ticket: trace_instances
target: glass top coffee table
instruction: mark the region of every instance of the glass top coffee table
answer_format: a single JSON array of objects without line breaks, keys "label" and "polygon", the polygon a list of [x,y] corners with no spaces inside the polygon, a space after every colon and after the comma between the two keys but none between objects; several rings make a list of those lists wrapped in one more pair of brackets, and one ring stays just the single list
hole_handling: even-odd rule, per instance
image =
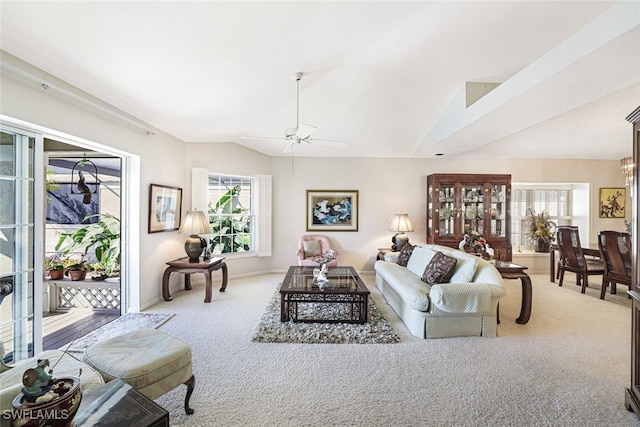
[{"label": "glass top coffee table", "polygon": [[366,286],[353,267],[337,267],[329,268],[327,274],[328,282],[320,283],[314,278],[313,267],[297,266],[290,266],[280,289],[281,305],[281,321],[332,323],[366,323],[368,312],[368,298],[370,293]]}]

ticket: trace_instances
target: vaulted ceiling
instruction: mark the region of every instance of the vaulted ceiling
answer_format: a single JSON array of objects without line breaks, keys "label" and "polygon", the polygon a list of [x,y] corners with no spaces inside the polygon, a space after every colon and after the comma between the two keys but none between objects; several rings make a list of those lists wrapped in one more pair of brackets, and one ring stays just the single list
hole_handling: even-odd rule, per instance
[{"label": "vaulted ceiling", "polygon": [[[235,142],[272,156],[286,155],[285,129],[296,126],[296,72],[304,73],[300,83],[300,122],[318,127],[311,137],[350,142],[344,148],[316,141],[293,146],[297,156],[428,157],[436,156],[597,159],[618,159],[631,153],[631,127],[624,118],[640,104],[640,2],[601,1],[414,1],[303,2],[291,1],[152,1],[95,1],[1,1],[1,49],[184,141],[202,143]],[[262,140],[242,137],[274,137]]]}]

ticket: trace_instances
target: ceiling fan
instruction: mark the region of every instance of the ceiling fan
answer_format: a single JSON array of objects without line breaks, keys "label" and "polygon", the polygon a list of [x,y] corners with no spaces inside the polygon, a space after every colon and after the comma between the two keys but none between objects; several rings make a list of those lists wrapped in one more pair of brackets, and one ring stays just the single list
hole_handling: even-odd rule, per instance
[{"label": "ceiling fan", "polygon": [[323,139],[312,139],[311,137],[312,133],[316,131],[317,127],[307,124],[300,124],[300,96],[299,92],[300,82],[303,75],[302,71],[295,74],[296,84],[296,126],[288,128],[284,131],[284,137],[280,138],[276,137],[250,137],[242,136],[241,139],[258,139],[281,140],[291,141],[283,151],[284,153],[293,151],[294,145],[296,144],[300,145],[302,142],[311,143],[316,141],[321,142],[326,142],[332,145],[341,146],[348,144],[347,142],[343,141]]}]

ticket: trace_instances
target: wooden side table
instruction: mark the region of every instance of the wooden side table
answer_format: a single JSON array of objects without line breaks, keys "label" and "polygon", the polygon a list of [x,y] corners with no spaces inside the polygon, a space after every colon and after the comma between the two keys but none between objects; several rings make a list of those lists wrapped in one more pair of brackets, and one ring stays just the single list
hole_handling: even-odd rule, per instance
[{"label": "wooden side table", "polygon": [[532,301],[532,285],[531,280],[524,270],[528,269],[528,267],[506,261],[499,260],[495,259],[493,263],[496,268],[504,279],[521,279],[522,293],[521,311],[519,317],[515,320],[519,324],[525,324],[530,320]]},{"label": "wooden side table", "polygon": [[191,290],[190,275],[194,273],[203,273],[205,277],[205,297],[204,302],[209,303],[212,297],[212,289],[211,272],[222,269],[222,284],[219,292],[224,292],[226,289],[228,277],[227,267],[223,257],[214,257],[207,259],[199,258],[198,263],[190,263],[188,256],[165,263],[170,266],[164,271],[162,286],[163,300],[170,301],[173,299],[169,291],[169,280],[171,273],[176,272],[181,273],[185,275],[184,281],[185,290]]}]

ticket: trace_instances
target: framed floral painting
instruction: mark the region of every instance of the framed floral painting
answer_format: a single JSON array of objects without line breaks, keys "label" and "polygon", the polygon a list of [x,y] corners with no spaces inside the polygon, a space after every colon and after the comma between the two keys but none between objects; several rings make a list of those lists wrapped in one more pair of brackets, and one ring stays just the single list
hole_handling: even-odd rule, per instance
[{"label": "framed floral painting", "polygon": [[358,231],[358,190],[306,190],[307,206],[307,220],[306,231]]},{"label": "framed floral painting", "polygon": [[626,214],[626,188],[600,188],[599,203],[599,218],[625,218]]}]

